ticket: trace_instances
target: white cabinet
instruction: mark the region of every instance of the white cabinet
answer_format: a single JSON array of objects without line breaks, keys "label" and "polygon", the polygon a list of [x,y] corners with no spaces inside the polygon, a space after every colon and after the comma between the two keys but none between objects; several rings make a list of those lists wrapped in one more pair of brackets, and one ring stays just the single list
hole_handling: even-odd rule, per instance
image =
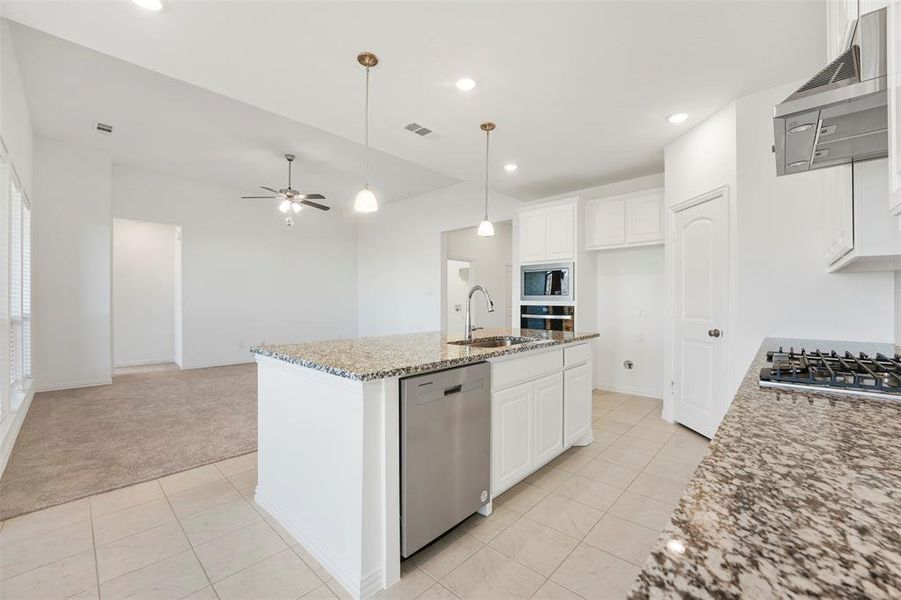
[{"label": "white cabinet", "polygon": [[[852,215],[841,218],[851,220],[850,228],[853,236],[850,250],[829,266],[831,271],[891,271],[901,269],[901,234],[894,219],[887,213],[885,205],[889,190],[888,159],[879,159],[860,162],[854,165],[853,192],[847,194],[850,200],[843,202],[842,213],[850,211]],[[831,212],[830,208],[827,212],[827,218]]]},{"label": "white cabinet", "polygon": [[568,447],[582,442],[591,431],[592,397],[591,364],[583,364],[564,371],[563,389],[564,393],[564,444]]},{"label": "white cabinet", "polygon": [[586,249],[590,250],[628,247],[664,243],[663,207],[664,197],[662,189],[655,189],[616,197],[592,200],[586,203]]},{"label": "white cabinet", "polygon": [[569,202],[552,206],[524,211],[519,214],[519,245],[520,263],[526,263],[565,260],[571,260],[575,255],[576,225],[575,215],[577,202],[574,200]]},{"label": "white cabinet", "polygon": [[564,443],[563,438],[564,393],[563,378],[559,373],[538,380],[533,383],[533,413],[534,417],[533,438],[533,451],[532,462],[534,469],[544,465],[562,452]]},{"label": "white cabinet", "polygon": [[494,495],[510,487],[525,477],[532,471],[533,457],[532,443],[533,437],[533,383],[527,383],[493,393],[491,400],[491,473],[492,491]]},{"label": "white cabinet", "polygon": [[562,349],[530,352],[490,359],[492,384],[491,405],[491,493],[494,498],[550,461],[574,444],[584,445],[591,442],[591,371],[592,357],[590,344],[571,344]]},{"label": "white cabinet", "polygon": [[888,13],[887,36],[888,99],[889,149],[889,206],[893,214],[901,214],[901,1],[896,0],[889,4]]},{"label": "white cabinet", "polygon": [[825,256],[826,264],[830,266],[852,251],[854,246],[853,217],[853,193],[852,184],[853,178],[851,165],[841,165],[823,170],[822,175],[827,181],[823,201],[826,238]]},{"label": "white cabinet", "polygon": [[548,208],[546,214],[546,260],[564,260],[573,258],[575,247],[575,203]]},{"label": "white cabinet", "polygon": [[826,60],[831,61],[847,49],[843,43],[849,32],[849,28],[858,17],[858,0],[830,0],[826,5],[826,20],[827,36],[826,41],[827,55]]},{"label": "white cabinet", "polygon": [[519,247],[521,263],[536,262],[546,260],[546,211],[542,209],[520,212],[519,219]]},{"label": "white cabinet", "polygon": [[586,248],[614,247],[624,245],[626,241],[626,231],[625,227],[626,215],[625,200],[604,201],[589,201],[586,206]]}]

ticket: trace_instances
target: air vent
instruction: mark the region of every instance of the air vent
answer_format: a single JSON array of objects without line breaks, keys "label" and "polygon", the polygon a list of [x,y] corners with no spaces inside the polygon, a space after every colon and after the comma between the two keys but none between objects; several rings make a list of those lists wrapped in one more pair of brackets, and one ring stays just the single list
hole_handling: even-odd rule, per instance
[{"label": "air vent", "polygon": [[98,132],[105,134],[111,134],[113,131],[113,127],[112,125],[100,122],[96,122],[95,127]]},{"label": "air vent", "polygon": [[413,133],[422,137],[426,137],[434,134],[433,130],[414,122],[406,125],[405,129]]}]

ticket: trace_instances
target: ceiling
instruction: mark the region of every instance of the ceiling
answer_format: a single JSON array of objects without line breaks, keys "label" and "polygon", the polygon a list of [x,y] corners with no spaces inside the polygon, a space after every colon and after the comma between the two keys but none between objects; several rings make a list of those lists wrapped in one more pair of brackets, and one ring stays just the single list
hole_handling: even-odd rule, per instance
[{"label": "ceiling", "polygon": [[[526,200],[661,171],[664,145],[735,97],[809,76],[823,65],[825,53],[825,6],[823,2],[709,1],[615,2],[194,2],[167,0],[163,12],[148,12],[129,2],[21,2],[4,0],[4,16],[53,35],[290,119],[306,135],[314,128],[354,142],[361,139],[363,71],[354,58],[360,50],[376,51],[382,61],[372,74],[372,146],[421,167],[422,186],[440,187],[454,180],[480,181],[483,176],[484,140],[479,123],[489,118],[499,125],[492,135],[492,185],[495,190]],[[216,117],[203,126],[208,147],[225,138],[237,154],[277,156],[288,142],[305,141],[296,154],[323,161],[315,136],[277,138],[274,117],[271,137],[245,131]],[[75,92],[80,101],[114,109],[160,113],[155,120],[167,120],[178,102],[164,102],[166,113],[133,95],[125,108],[99,104],[106,92],[71,81],[64,98]],[[403,130],[412,120],[438,132],[434,139],[422,138]],[[372,164],[378,186],[393,186],[402,172],[380,173],[381,165]],[[39,129],[61,104],[56,96],[34,117]],[[351,173],[360,166],[357,151],[348,151],[339,169]],[[479,84],[471,92],[461,92],[452,85],[460,77],[471,77]],[[689,112],[689,120],[677,127],[666,122],[667,114]],[[501,168],[505,162],[517,162],[519,170],[509,175]],[[44,67],[33,63],[22,69],[28,87],[29,69]],[[161,84],[154,102],[165,100]]]},{"label": "ceiling", "polygon": [[[109,152],[115,162],[230,187],[252,196],[269,194],[257,186],[287,187],[287,167],[283,154],[295,153],[292,186],[300,191],[323,193],[328,199],[323,202],[347,213],[361,184],[362,150],[358,143],[88,49],[20,25],[12,24],[13,39],[35,130],[41,135],[75,142]],[[372,184],[385,202],[416,195],[455,183],[456,179],[382,152],[373,152],[369,158],[374,173]],[[114,131],[109,136],[95,131],[95,121],[113,125]]]}]

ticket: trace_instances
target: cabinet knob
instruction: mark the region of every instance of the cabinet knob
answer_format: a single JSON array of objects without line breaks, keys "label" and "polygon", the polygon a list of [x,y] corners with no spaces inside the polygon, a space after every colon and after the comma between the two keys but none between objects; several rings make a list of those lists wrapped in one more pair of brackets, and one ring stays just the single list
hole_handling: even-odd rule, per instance
[{"label": "cabinet knob", "polygon": [[708,330],[708,336],[711,337],[717,338],[721,336],[721,331],[715,328],[713,329]]}]

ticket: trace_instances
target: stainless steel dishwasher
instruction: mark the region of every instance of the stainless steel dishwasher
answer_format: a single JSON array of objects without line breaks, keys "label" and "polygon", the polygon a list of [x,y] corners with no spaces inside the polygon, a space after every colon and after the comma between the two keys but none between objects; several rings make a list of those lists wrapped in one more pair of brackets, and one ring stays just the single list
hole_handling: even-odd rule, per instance
[{"label": "stainless steel dishwasher", "polygon": [[490,477],[490,366],[485,362],[407,378],[401,381],[400,406],[401,430],[400,450],[401,480],[401,555],[408,557],[468,517],[488,502]]}]

